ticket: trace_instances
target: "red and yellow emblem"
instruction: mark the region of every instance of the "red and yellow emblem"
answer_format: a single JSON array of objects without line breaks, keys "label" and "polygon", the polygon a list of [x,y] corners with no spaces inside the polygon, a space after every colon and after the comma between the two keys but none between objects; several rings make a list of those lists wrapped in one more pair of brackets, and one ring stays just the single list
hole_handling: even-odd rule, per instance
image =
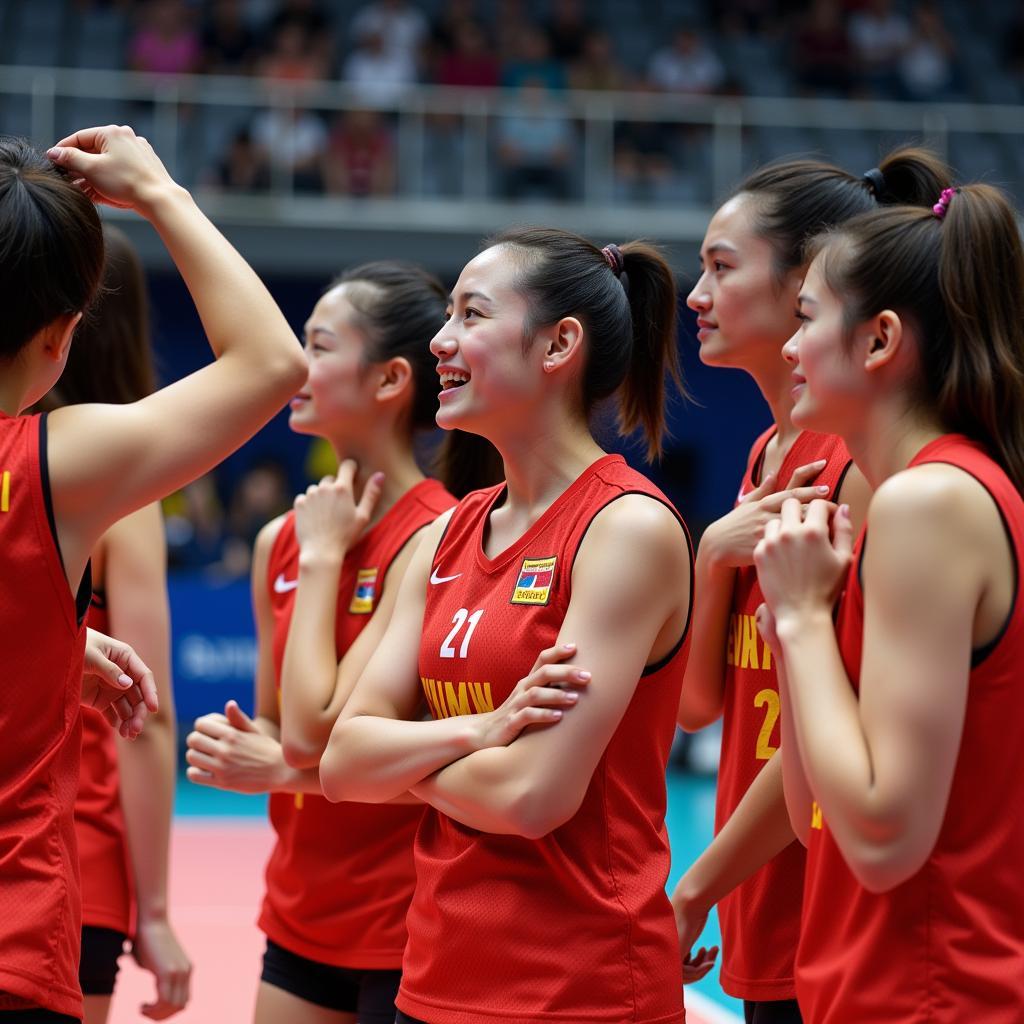
[{"label": "red and yellow emblem", "polygon": [[511,604],[538,605],[548,605],[554,581],[556,563],[557,559],[553,557],[534,559],[524,559],[511,600]]}]

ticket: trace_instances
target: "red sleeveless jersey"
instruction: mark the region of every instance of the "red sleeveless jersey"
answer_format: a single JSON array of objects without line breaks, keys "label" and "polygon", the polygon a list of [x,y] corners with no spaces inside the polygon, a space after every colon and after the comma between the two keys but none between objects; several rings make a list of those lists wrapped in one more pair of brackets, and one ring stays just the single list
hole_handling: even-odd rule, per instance
[{"label": "red sleeveless jersey", "polygon": [[[82,707],[82,741],[79,786],[74,810],[81,877],[82,925],[107,928],[126,934],[131,933],[133,906],[133,886],[119,788],[119,775],[115,734],[101,713],[91,708]],[[95,594],[86,620],[88,627],[110,635],[109,619],[102,595]]]},{"label": "red sleeveless jersey", "polygon": [[0,413],[0,634],[4,690],[0,711],[0,1008],[33,1005],[71,1016],[82,1016],[82,1001],[78,980],[81,923],[78,866],[73,815],[80,751],[80,700],[85,637],[55,539],[46,462],[45,416],[10,417]]},{"label": "red sleeveless jersey", "polygon": [[[678,930],[664,889],[669,869],[665,774],[685,660],[682,646],[645,674],[598,765],[578,813],[539,841],[469,829],[428,806],[416,842],[417,887],[408,918],[409,939],[397,1005],[403,1012],[434,1024],[632,1022],[678,1022],[683,1020]],[[502,485],[469,495],[457,508],[436,553],[427,597],[419,665],[425,696],[434,718],[483,712],[501,704],[533,664],[539,651],[554,644],[571,599],[572,567],[580,544],[596,514],[627,493],[646,494],[672,507],[660,491],[617,456],[605,456],[589,467],[512,546],[492,560],[483,555],[482,539],[489,515],[504,490]]]},{"label": "red sleeveless jersey", "polygon": [[[973,654],[963,732],[945,817],[935,846],[920,872],[888,893],[872,894],[859,884],[847,866],[826,822],[815,812],[810,833],[802,933],[797,958],[797,988],[801,1009],[808,1024],[884,1021],[905,1024],[1017,1024],[1024,1019],[1024,888],[1019,877],[1024,859],[1024,780],[1019,755],[1024,746],[1024,697],[1020,669],[1024,654],[1024,609],[1019,590],[1019,569],[1024,563],[1024,501],[1007,476],[981,446],[959,435],[946,435],[925,446],[909,464],[947,463],[965,470],[987,489],[1001,513],[1016,559],[1018,585],[1011,614],[997,643]],[[855,690],[859,684],[865,600],[859,577],[865,536],[862,531],[840,605],[837,630],[842,659]]]},{"label": "red sleeveless jersey", "polygon": [[[724,949],[720,980],[724,990],[735,997],[751,1001],[795,999],[794,958],[799,935],[805,859],[804,847],[796,840],[722,900],[717,905]],[[755,612],[763,600],[755,568],[751,565],[737,569],[725,653],[723,734],[716,803],[716,830],[721,829],[769,758],[776,752],[780,741],[780,702],[776,672],[771,656],[756,627]],[[829,500],[834,500],[852,460],[840,438],[806,431],[797,436],[776,476],[784,487],[797,467],[825,458],[828,463],[812,483],[830,487]],[[758,487],[766,445],[775,432],[774,426],[759,437],[752,448],[739,497]]]},{"label": "red sleeveless jersey", "polygon": [[[357,969],[399,969],[406,940],[405,917],[415,882],[412,847],[423,808],[413,805],[346,803],[334,804],[314,794],[271,794],[270,817],[278,838],[266,868],[266,893],[258,925],[271,940],[294,953],[322,963]],[[439,482],[427,479],[403,495],[346,555],[340,578],[336,625],[336,650],[339,661],[367,623],[378,602],[388,568],[413,534],[456,503]],[[299,554],[292,513],[288,513],[269,558],[267,582],[274,616],[273,659],[279,681],[294,602]]]}]

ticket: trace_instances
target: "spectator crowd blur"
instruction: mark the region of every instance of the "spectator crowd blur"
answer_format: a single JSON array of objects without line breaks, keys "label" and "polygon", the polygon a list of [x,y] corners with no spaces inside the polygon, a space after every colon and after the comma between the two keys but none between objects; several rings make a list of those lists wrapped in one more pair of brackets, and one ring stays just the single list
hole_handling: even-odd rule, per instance
[{"label": "spectator crowd blur", "polygon": [[[329,4],[314,0],[137,0],[74,0],[81,7],[120,6],[132,21],[124,64],[159,75],[193,72],[252,76],[270,89],[287,84],[290,100],[237,123],[206,161],[206,184],[231,191],[258,192],[283,184],[301,194],[388,196],[400,188],[394,105],[411,85],[423,83],[477,91],[503,87],[511,103],[489,128],[488,142],[496,169],[489,188],[508,199],[573,199],[581,133],[561,98],[565,90],[623,90],[684,96],[741,95],[754,91],[789,95],[936,101],[968,97],[961,55],[936,0],[726,0],[654,5],[652,0],[606,0],[598,4],[575,0],[379,0]],[[700,136],[695,130],[640,120],[614,127],[615,197],[671,202],[673,184]],[[428,191],[459,193],[462,136],[458,118],[437,114],[427,117]],[[304,98],[303,84],[327,81],[347,84],[356,110],[327,112]],[[1006,65],[1013,75],[1024,65],[1024,19],[1005,26]],[[658,29],[643,24],[654,6],[660,6]]]}]

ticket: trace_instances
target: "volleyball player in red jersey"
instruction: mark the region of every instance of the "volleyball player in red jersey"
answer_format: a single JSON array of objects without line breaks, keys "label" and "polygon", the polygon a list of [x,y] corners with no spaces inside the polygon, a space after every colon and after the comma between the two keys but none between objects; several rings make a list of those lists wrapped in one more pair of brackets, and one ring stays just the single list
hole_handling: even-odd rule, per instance
[{"label": "volleyball player in red jersey", "polygon": [[[506,483],[470,495],[426,532],[406,573],[389,625],[335,728],[319,770],[327,797],[384,802],[410,791],[429,805],[416,838],[417,887],[410,909],[398,1019],[447,1024],[494,1022],[675,1022],[684,1020],[678,940],[664,887],[669,863],[665,824],[665,779],[690,611],[691,552],[683,523],[664,495],[618,456],[605,455],[589,431],[588,414],[596,401],[618,395],[623,429],[643,428],[651,455],[661,446],[665,376],[676,365],[675,290],[671,272],[656,251],[640,243],[599,249],[566,231],[531,229],[504,233],[463,269],[450,302],[450,318],[431,343],[442,385],[437,423],[486,436],[503,456]],[[433,720],[417,720],[424,699]]]},{"label": "volleyball player in red jersey", "polygon": [[[0,710],[0,871],[5,909],[0,918],[0,1020],[73,1020],[82,1016],[82,998],[78,980],[81,916],[73,811],[81,746],[79,702],[111,705],[94,677],[82,680],[90,554],[112,524],[204,471],[247,439],[299,385],[305,366],[288,325],[257,277],[169,176],[150,147],[127,128],[114,126],[77,132],[47,154],[68,177],[18,139],[0,141],[0,297],[6,313],[0,347],[0,575],[12,584],[0,591],[0,623],[7,688]],[[218,360],[187,378],[130,405],[71,405],[46,415],[18,416],[51,388],[64,366],[75,328],[99,285],[103,263],[103,233],[91,199],[134,208],[156,227],[190,287]],[[131,702],[157,706],[150,676],[144,694],[138,685],[114,696],[125,734],[137,734],[144,716]]]},{"label": "volleyball player in red jersey", "polygon": [[[783,501],[793,495],[805,503],[816,497],[847,502],[859,520],[867,506],[868,489],[839,437],[799,429],[791,421],[790,373],[780,349],[791,334],[796,297],[809,260],[807,243],[816,233],[876,207],[877,170],[859,178],[829,164],[805,159],[776,163],[753,172],[711,219],[701,250],[701,274],[686,301],[696,313],[701,360],[709,365],[742,368],[754,378],[772,413],[773,425],[752,444],[735,509],[705,529],[696,559],[694,636],[679,705],[679,724],[691,731],[723,717],[723,737],[717,789],[716,840],[682,877],[673,896],[684,954],[698,937],[711,906],[717,903],[723,942],[722,987],[744,1001],[747,1024],[784,1024],[800,1019],[795,997],[793,962],[799,931],[805,853],[788,824],[779,762],[751,789],[774,755],[780,741],[778,686],[771,654],[756,632],[755,613],[762,600],[753,565],[753,549],[768,519],[777,516]],[[735,813],[748,793],[742,814]]]},{"label": "volleyball player in red jersey", "polygon": [[[793,368],[796,424],[840,433],[875,490],[857,546],[846,510],[812,502],[802,523],[797,503],[787,501],[754,552],[762,589],[775,618],[762,612],[765,631],[782,655],[785,792],[795,827],[808,845],[807,880],[796,974],[799,1005],[810,1024],[863,1021],[1008,1024],[1024,1019],[1024,825],[1019,752],[1024,741],[1024,692],[1020,684],[1024,621],[1019,578],[1024,546],[1024,259],[1015,213],[1001,192],[987,185],[933,191],[934,209],[893,208],[854,219],[827,238],[800,292],[800,328],[785,349]],[[928,188],[944,170],[923,152],[915,159],[917,180]],[[831,604],[842,587],[837,621]]]},{"label": "volleyball player in red jersey", "polygon": [[[411,264],[381,261],[348,270],[321,298],[304,327],[310,378],[292,404],[291,429],[327,438],[342,462],[336,480],[328,479],[297,498],[294,511],[268,525],[258,538],[253,573],[253,595],[259,639],[256,722],[250,724],[236,706],[200,720],[189,740],[189,774],[196,782],[249,790],[274,790],[269,808],[278,839],[266,869],[267,889],[259,922],[268,939],[256,1009],[258,1024],[285,1020],[313,1024],[392,1024],[406,934],[405,920],[415,881],[412,846],[423,808],[419,801],[379,806],[360,803],[331,804],[322,797],[316,768],[333,725],[367,656],[378,644],[419,531],[456,502],[440,482],[424,478],[414,455],[414,432],[432,427],[436,403],[436,372],[428,341],[444,320],[446,297],[437,279]],[[448,471],[467,456],[465,436],[444,455]]]},{"label": "volleyball player in red jersey", "polygon": [[[141,1009],[145,1015],[161,1020],[182,1008],[188,1000],[190,964],[168,920],[168,854],[176,765],[174,705],[170,681],[170,627],[166,587],[166,544],[160,506],[153,504],[121,520],[106,533],[91,556],[93,596],[86,622],[92,628],[127,639],[154,670],[160,706],[136,742],[117,742],[113,731],[94,708],[82,708],[82,759],[75,813],[82,895],[82,951],[78,974],[84,995],[86,1024],[102,1024],[108,1017],[121,952],[130,934],[134,959],[156,976],[157,1000]],[[156,390],[149,337],[148,308],[143,268],[131,243],[119,228],[103,226],[106,255],[101,298],[77,334],[59,383],[36,407],[43,411],[86,402],[124,403],[138,400]]]}]

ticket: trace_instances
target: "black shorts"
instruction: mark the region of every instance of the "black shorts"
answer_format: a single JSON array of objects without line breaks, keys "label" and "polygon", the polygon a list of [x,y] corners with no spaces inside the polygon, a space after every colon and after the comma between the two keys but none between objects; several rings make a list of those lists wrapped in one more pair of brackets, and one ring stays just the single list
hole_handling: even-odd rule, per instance
[{"label": "black shorts", "polygon": [[6,1011],[0,1010],[0,1024],[80,1024],[79,1018],[61,1014],[42,1008],[36,1008],[27,1010],[12,1010]]},{"label": "black shorts", "polygon": [[82,926],[82,942],[79,977],[83,995],[108,996],[113,994],[118,970],[118,959],[123,952],[126,935],[113,929],[90,926]]},{"label": "black shorts", "polygon": [[396,1011],[395,1024],[427,1024],[425,1022],[407,1015],[398,1010]]},{"label": "black shorts", "polygon": [[764,1000],[762,1001],[744,1001],[744,1008],[745,1024],[802,1024],[802,1017],[796,1000]]},{"label": "black shorts", "polygon": [[316,1005],[339,1012],[356,1014],[359,1024],[393,1024],[396,1013],[394,1003],[401,978],[400,970],[353,969],[324,964],[291,952],[268,939],[263,961],[262,981]]}]

